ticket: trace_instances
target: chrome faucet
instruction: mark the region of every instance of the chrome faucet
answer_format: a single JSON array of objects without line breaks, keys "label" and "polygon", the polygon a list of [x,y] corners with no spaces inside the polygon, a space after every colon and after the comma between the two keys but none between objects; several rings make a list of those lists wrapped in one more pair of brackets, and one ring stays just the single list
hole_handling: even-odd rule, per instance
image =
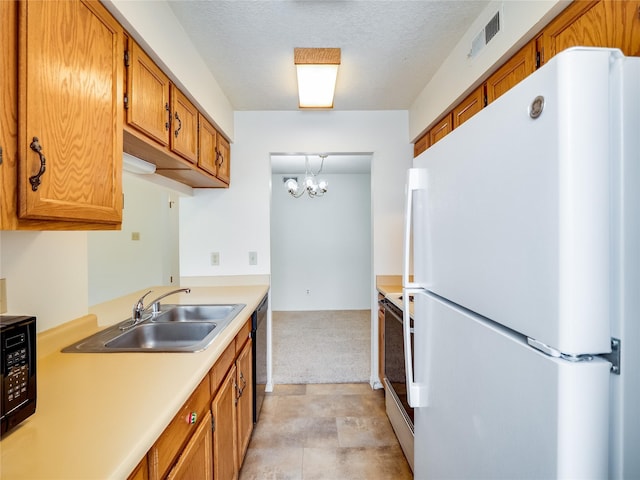
[{"label": "chrome faucet", "polygon": [[142,321],[144,313],[150,308],[152,308],[152,312],[155,314],[160,311],[160,300],[170,295],[182,292],[186,293],[190,293],[190,288],[181,288],[166,293],[158,297],[151,302],[149,306],[145,307],[143,302],[144,298],[152,292],[151,290],[147,292],[134,304],[132,312],[132,326],[136,325]]}]

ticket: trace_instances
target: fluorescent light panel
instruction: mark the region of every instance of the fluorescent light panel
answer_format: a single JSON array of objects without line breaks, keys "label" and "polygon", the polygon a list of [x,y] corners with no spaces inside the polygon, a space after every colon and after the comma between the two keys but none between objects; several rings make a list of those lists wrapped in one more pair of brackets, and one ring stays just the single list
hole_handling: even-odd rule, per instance
[{"label": "fluorescent light panel", "polygon": [[340,64],[340,48],[294,48],[294,61],[297,70],[299,101],[299,108],[333,108],[333,102],[338,68]]}]

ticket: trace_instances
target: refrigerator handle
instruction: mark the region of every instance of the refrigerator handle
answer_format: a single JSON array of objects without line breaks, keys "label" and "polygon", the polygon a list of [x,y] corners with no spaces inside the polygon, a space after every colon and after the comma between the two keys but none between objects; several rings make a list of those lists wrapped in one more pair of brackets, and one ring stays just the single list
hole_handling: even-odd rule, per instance
[{"label": "refrigerator handle", "polygon": [[403,242],[403,270],[402,285],[406,288],[416,288],[420,287],[417,283],[409,281],[410,265],[411,239],[413,211],[413,192],[417,190],[422,190],[426,188],[426,169],[410,168],[407,172],[407,178],[405,192],[405,206]]},{"label": "refrigerator handle", "polygon": [[[404,352],[407,398],[409,405],[414,408],[423,407],[428,407],[427,396],[427,385],[422,383],[418,383],[414,381],[413,357],[413,352],[411,339],[410,298],[412,294],[417,301],[417,296],[425,292],[421,289],[417,288],[403,288],[403,334]],[[416,320],[414,318],[414,326]]]}]

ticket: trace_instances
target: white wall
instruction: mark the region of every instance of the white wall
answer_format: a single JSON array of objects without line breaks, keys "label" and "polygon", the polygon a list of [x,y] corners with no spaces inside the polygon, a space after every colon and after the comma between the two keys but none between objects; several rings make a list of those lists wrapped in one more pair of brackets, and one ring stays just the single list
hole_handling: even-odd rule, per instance
[{"label": "white wall", "polygon": [[[158,186],[138,176],[124,172],[123,178],[124,204],[122,229],[118,231],[97,231],[88,233],[88,259],[89,305],[100,303],[150,286],[179,284],[178,229],[179,198],[174,192]],[[139,232],[139,240],[132,240],[132,232]]]},{"label": "white wall", "polygon": [[[410,108],[410,137],[412,141],[416,139],[443,113],[450,109],[486,78],[507,59],[529,41],[537,32],[571,2],[567,0],[509,0],[509,1],[492,1],[483,11],[443,63]],[[501,8],[501,30],[475,58],[468,57],[472,40],[493,16]]]},{"label": "white wall", "polygon": [[[271,178],[270,153],[280,152],[328,151],[333,152],[373,152],[371,177],[373,244],[373,275],[400,273],[402,250],[402,222],[405,173],[411,162],[412,150],[408,135],[407,111],[378,111],[356,112],[324,111],[319,112],[296,111],[292,112],[235,112],[236,143],[231,146],[231,188],[224,190],[197,190],[193,197],[181,199],[180,224],[180,267],[182,277],[199,276],[269,274],[272,268],[270,256],[270,224]],[[210,252],[220,252],[220,266],[210,266]],[[258,266],[249,266],[248,251],[258,252]]]},{"label": "white wall", "polygon": [[299,198],[292,197],[286,190],[282,181],[282,173],[272,176],[273,191],[271,209],[271,297],[273,310],[361,310],[370,308],[371,248],[371,175],[364,174],[320,175],[330,183],[328,192],[322,198],[311,198],[305,195]]},{"label": "white wall", "polygon": [[42,331],[86,314],[88,306],[87,301],[87,232],[40,232],[4,231],[0,233],[2,247],[0,253],[2,269],[1,276],[7,279],[7,315],[35,315],[37,319],[37,330]]}]

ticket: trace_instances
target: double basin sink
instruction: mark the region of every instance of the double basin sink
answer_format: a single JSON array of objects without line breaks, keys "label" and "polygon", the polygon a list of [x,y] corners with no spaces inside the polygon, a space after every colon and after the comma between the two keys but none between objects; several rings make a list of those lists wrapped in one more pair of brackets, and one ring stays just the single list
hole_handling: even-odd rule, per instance
[{"label": "double basin sink", "polygon": [[186,305],[177,305],[163,304],[160,311],[146,315],[141,322],[135,324],[129,319],[99,332],[64,348],[61,352],[70,353],[90,352],[97,353],[122,352],[196,352],[206,349],[220,332],[232,321],[245,306],[244,304]]}]

